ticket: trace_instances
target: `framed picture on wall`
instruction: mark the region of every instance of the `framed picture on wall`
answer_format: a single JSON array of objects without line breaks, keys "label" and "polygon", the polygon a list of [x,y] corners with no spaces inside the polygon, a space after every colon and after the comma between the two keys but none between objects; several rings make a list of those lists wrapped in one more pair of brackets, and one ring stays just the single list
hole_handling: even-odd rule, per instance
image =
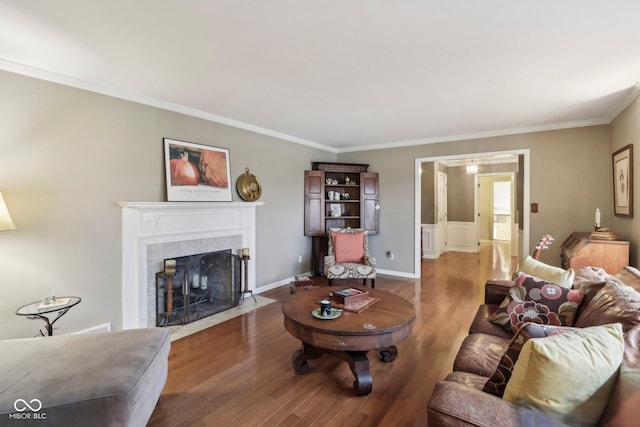
[{"label": "framed picture on wall", "polygon": [[624,217],[633,217],[633,146],[631,143],[612,154],[613,167],[614,215]]},{"label": "framed picture on wall", "polygon": [[166,177],[167,201],[232,201],[232,195],[230,181],[230,169],[229,150],[221,148],[164,138],[165,173]]}]

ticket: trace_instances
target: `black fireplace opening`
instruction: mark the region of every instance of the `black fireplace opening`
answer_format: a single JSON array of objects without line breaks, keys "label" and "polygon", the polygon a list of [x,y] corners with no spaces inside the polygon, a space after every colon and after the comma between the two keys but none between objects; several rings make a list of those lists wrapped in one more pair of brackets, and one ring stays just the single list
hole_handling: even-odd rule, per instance
[{"label": "black fireplace opening", "polygon": [[186,324],[212,315],[239,305],[241,292],[242,268],[242,259],[228,249],[209,253],[164,259],[163,271],[156,273],[156,325],[161,327]]}]

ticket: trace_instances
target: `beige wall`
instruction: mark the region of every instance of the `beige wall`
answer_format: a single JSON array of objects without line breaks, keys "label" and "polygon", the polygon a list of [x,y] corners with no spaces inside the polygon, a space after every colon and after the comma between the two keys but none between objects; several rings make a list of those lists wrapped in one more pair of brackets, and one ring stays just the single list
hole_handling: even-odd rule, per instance
[{"label": "beige wall", "polygon": [[[55,288],[57,295],[80,295],[84,301],[59,321],[57,333],[67,333],[109,322],[119,329],[121,290],[120,209],[117,201],[164,201],[164,168],[161,138],[166,137],[229,148],[233,181],[248,167],[262,181],[264,206],[258,208],[256,269],[258,286],[264,286],[310,269],[310,240],[303,236],[303,173],[313,161],[348,161],[371,164],[369,171],[380,172],[381,233],[370,237],[371,250],[378,258],[378,268],[408,274],[413,274],[415,207],[414,197],[415,159],[458,154],[531,149],[531,200],[540,203],[540,213],[531,216],[532,246],[539,235],[550,232],[559,242],[543,254],[542,259],[557,265],[560,243],[572,230],[590,230],[596,206],[603,210],[603,224],[611,223],[610,147],[608,126],[600,126],[380,150],[335,154],[184,115],[0,71],[0,186],[19,230],[0,233],[0,266],[3,294],[0,304],[0,338],[34,336],[41,323],[14,315],[16,307],[47,295]],[[629,129],[625,138],[616,138],[620,145],[640,132]],[[635,115],[620,124],[620,129],[632,128]],[[383,256],[390,249],[396,254],[394,262]],[[298,255],[303,255],[303,264],[297,263]]]},{"label": "beige wall", "polygon": [[[42,322],[15,316],[15,308],[50,294],[54,288],[57,295],[78,295],[84,300],[56,324],[58,333],[67,333],[111,322],[116,329],[120,327],[121,282],[120,213],[118,201],[164,201],[164,167],[162,137],[168,137],[230,149],[232,182],[248,167],[263,183],[262,205],[257,211],[257,252],[255,256],[258,287],[310,270],[310,239],[303,236],[303,175],[313,161],[336,161],[336,154],[171,112],[5,72],[0,73],[0,185],[18,230],[0,233],[0,263],[2,294],[0,301],[0,338],[34,336]],[[303,264],[298,263],[298,255],[303,255]],[[240,200],[234,189],[234,201]]]},{"label": "beige wall", "polygon": [[[610,125],[611,133],[611,154],[623,147],[633,143],[634,151],[634,159],[633,166],[634,174],[633,178],[634,198],[634,213],[632,218],[615,217],[612,212],[608,221],[603,221],[603,227],[611,224],[613,229],[621,235],[623,239],[630,241],[630,264],[636,267],[640,266],[640,251],[638,247],[640,243],[640,196],[638,196],[640,189],[640,139],[640,99],[636,99],[633,103],[618,116]],[[612,176],[612,160],[610,155],[609,162],[609,181],[611,184]],[[611,213],[613,202],[613,194],[607,202]]]},{"label": "beige wall", "polygon": [[458,166],[454,167],[449,167],[447,173],[447,205],[448,221],[457,222],[474,222],[474,199],[475,195],[474,182],[474,175],[466,173],[466,166]]},{"label": "beige wall", "polygon": [[[560,265],[560,244],[572,231],[592,229],[595,209],[599,207],[603,213],[603,222],[611,221],[610,154],[609,127],[605,125],[571,129],[523,134],[480,139],[338,154],[339,160],[344,162],[355,161],[370,164],[372,170],[380,173],[380,233],[369,240],[373,255],[377,255],[378,268],[394,271],[412,272],[414,263],[414,203],[415,159],[472,153],[529,149],[531,166],[530,201],[539,203],[540,212],[531,216],[529,254],[540,236],[547,233],[556,237],[556,243],[541,255],[541,260],[554,265]],[[395,259],[391,261],[383,255],[390,250],[395,253]]]},{"label": "beige wall", "polygon": [[421,202],[421,224],[434,224],[436,215],[437,200],[435,188],[436,178],[437,171],[436,173],[434,166],[434,162],[426,162],[421,165],[421,187],[422,191]]}]

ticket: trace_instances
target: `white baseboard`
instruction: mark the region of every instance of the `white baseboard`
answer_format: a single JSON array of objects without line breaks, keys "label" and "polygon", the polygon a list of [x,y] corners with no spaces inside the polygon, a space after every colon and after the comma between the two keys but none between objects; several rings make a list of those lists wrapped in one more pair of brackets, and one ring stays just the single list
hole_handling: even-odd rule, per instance
[{"label": "white baseboard", "polygon": [[[293,276],[291,277],[262,286],[261,286],[254,291],[257,294],[271,290],[289,284],[295,280],[295,276]],[[400,277],[413,279],[420,278],[412,273],[378,269],[376,269],[377,274],[381,274]],[[296,276],[301,275],[308,275],[312,277],[314,275],[310,270],[309,272],[298,274]]]},{"label": "white baseboard", "polygon": [[79,331],[72,333],[75,334],[88,334],[97,333],[108,332],[112,330],[111,323],[104,323],[106,324],[99,325],[94,327]]},{"label": "white baseboard", "polygon": [[[287,285],[294,281],[295,281],[295,276],[290,276],[292,277],[286,278],[257,288],[253,291],[257,294],[274,289],[282,286]],[[314,272],[309,271],[304,273],[296,274],[296,276],[305,275],[312,277]]]},{"label": "white baseboard", "polygon": [[399,277],[414,279],[418,278],[421,276],[417,276],[412,273],[396,271],[379,269],[375,269],[377,274],[381,274]]}]

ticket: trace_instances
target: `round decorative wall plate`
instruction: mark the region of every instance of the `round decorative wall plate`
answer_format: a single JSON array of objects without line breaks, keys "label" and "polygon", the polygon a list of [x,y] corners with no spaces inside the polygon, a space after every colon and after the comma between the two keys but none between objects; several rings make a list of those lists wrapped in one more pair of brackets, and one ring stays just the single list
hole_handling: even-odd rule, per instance
[{"label": "round decorative wall plate", "polygon": [[237,190],[242,199],[246,201],[252,202],[258,200],[260,197],[262,192],[262,188],[259,180],[253,174],[249,173],[249,168],[246,168],[244,174],[239,177],[236,184]]}]

